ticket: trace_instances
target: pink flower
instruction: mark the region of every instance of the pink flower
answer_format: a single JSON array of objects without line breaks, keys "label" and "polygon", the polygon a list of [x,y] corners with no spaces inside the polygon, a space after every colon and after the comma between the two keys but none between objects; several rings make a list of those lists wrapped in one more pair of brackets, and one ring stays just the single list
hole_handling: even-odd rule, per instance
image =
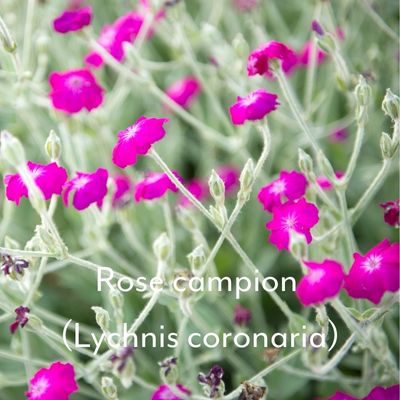
[{"label": "pink flower", "polygon": [[363,400],[399,400],[400,396],[400,385],[396,384],[387,388],[379,387],[374,388]]},{"label": "pink flower", "polygon": [[304,196],[307,186],[307,181],[305,177],[302,173],[295,171],[281,171],[279,178],[273,181],[269,184],[265,186],[259,191],[258,198],[259,202],[264,205],[264,210],[271,212],[275,206],[280,206],[284,196],[288,200],[294,201]]},{"label": "pink flower", "polygon": [[16,315],[15,321],[9,326],[11,334],[12,333],[13,335],[20,326],[22,328],[28,323],[29,319],[27,315],[30,311],[29,307],[19,306],[14,310]]},{"label": "pink flower", "polygon": [[152,144],[162,139],[166,133],[163,126],[169,120],[165,118],[152,118],[140,117],[135,124],[118,133],[118,140],[113,150],[113,163],[119,167],[123,168],[136,163],[137,155],[145,155],[150,149]]},{"label": "pink flower", "polygon": [[[64,167],[60,167],[54,162],[46,165],[38,164],[29,161],[27,165],[32,174],[34,181],[41,191],[45,200],[49,200],[54,195],[60,195],[62,191],[63,186],[67,179],[67,172]],[[28,198],[28,190],[19,174],[13,174],[4,176],[4,183],[6,187],[6,196],[9,201],[14,201],[18,206],[22,197]]]},{"label": "pink flower", "polygon": [[234,6],[238,11],[245,12],[251,11],[253,9],[258,5],[258,0],[234,0],[232,1]]},{"label": "pink flower", "polygon": [[115,186],[115,190],[113,194],[112,200],[112,204],[113,208],[121,208],[128,204],[132,200],[133,190],[133,184],[130,179],[128,175],[118,174],[113,177],[113,181]]},{"label": "pink flower", "polygon": [[69,32],[73,31],[77,31],[81,29],[86,26],[90,25],[92,18],[92,6],[88,6],[83,8],[65,11],[60,15],[53,21],[53,27],[55,31],[63,34]]},{"label": "pink flower", "polygon": [[68,208],[69,204],[69,196],[71,191],[74,191],[73,200],[73,206],[78,210],[84,210],[92,204],[95,203],[100,207],[104,198],[107,193],[107,189],[108,171],[103,168],[98,168],[95,172],[91,173],[76,172],[77,176],[66,183],[63,195],[63,202]]},{"label": "pink flower", "polygon": [[177,81],[168,87],[165,92],[172,100],[184,108],[189,108],[199,93],[201,88],[200,83],[196,78],[191,76],[186,77]]},{"label": "pink flower", "polygon": [[[318,176],[316,179],[317,184],[323,189],[326,190],[331,190],[333,189],[333,185],[332,183],[327,177],[323,176]],[[336,171],[335,174],[338,179],[342,178],[344,175],[345,174],[341,171]]]},{"label": "pink flower", "polygon": [[333,260],[328,259],[320,263],[309,261],[304,263],[311,271],[301,279],[296,289],[297,296],[302,304],[306,306],[323,303],[323,302],[336,296],[342,288],[345,275],[341,264]]},{"label": "pink flower", "polygon": [[367,299],[376,304],[380,302],[382,297],[386,291],[395,292],[400,288],[399,279],[399,243],[390,244],[389,239],[385,239],[370,250],[363,256],[358,253],[354,253],[354,262],[345,280],[344,288],[347,292],[349,296],[358,299]]},{"label": "pink flower", "polygon": [[282,43],[275,41],[271,41],[256,49],[249,55],[247,69],[249,76],[262,75],[272,76],[269,64],[269,60],[274,59],[279,59],[282,63],[282,68],[285,73],[289,73],[297,63],[297,56],[293,49]]},{"label": "pink flower", "polygon": [[[147,174],[147,175],[143,180],[136,183],[134,197],[136,202],[140,202],[142,200],[151,200],[155,199],[160,198],[169,190],[173,192],[177,192],[179,190],[165,173],[152,172]],[[175,170],[174,174],[180,181],[184,181]]]},{"label": "pink flower", "polygon": [[[209,194],[208,185],[204,182],[203,181],[198,179],[194,179],[187,184],[185,185],[187,190],[198,200],[201,201],[205,199]],[[192,204],[190,200],[182,194],[179,198],[178,200],[178,204],[185,207],[191,206]]]},{"label": "pink flower", "polygon": [[252,318],[252,314],[251,310],[247,309],[238,304],[235,305],[234,314],[234,323],[239,326],[245,326],[249,325]]},{"label": "pink flower", "polygon": [[266,228],[271,231],[269,241],[273,244],[280,250],[289,249],[290,239],[291,232],[295,232],[304,236],[308,244],[312,242],[312,237],[310,229],[317,224],[319,220],[318,209],[314,204],[306,202],[307,201],[303,198],[296,202],[288,201],[279,207],[275,207],[272,211],[273,215],[273,219],[266,224]]},{"label": "pink flower", "polygon": [[71,114],[76,113],[85,108],[89,111],[100,106],[103,101],[103,88],[97,83],[94,75],[87,69],[79,69],[63,72],[54,72],[50,74],[49,81],[51,88],[50,97],[54,108],[61,111]]},{"label": "pink flower", "polygon": [[174,387],[174,391],[171,391],[171,390],[168,385],[160,385],[152,395],[151,400],[182,400],[182,398],[177,395],[182,392],[182,396],[185,397],[191,394],[190,390],[180,384],[178,384]]},{"label": "pink flower", "polygon": [[346,128],[337,128],[330,133],[330,140],[333,142],[340,142],[344,141],[348,138],[349,134]]},{"label": "pink flower", "polygon": [[25,393],[25,394],[29,400],[70,400],[70,395],[78,391],[78,387],[75,378],[75,374],[74,367],[68,363],[64,364],[60,362],[52,363],[49,368],[43,368],[38,371],[30,381],[29,391]]},{"label": "pink flower", "polygon": [[396,200],[398,201],[391,201],[379,204],[381,205],[379,206],[385,210],[384,215],[384,221],[389,225],[398,227],[400,224],[400,217],[399,213],[400,203],[400,199]]},{"label": "pink flower", "polygon": [[276,109],[279,104],[277,100],[277,94],[270,93],[263,89],[258,89],[244,97],[237,96],[237,102],[230,107],[230,112],[232,123],[236,125],[242,125],[246,120],[253,121],[263,119],[268,114]]},{"label": "pink flower", "polygon": [[[309,41],[307,41],[304,45],[298,56],[298,63],[304,66],[308,66],[310,63],[311,57],[313,50],[313,42]],[[316,57],[317,65],[320,65],[325,59],[327,55],[327,54],[318,47],[317,48],[316,53]]]},{"label": "pink flower", "polygon": [[239,180],[240,172],[236,167],[228,165],[218,167],[217,172],[218,174],[223,181],[225,186],[225,190],[226,196],[230,194],[237,188],[239,184]]},{"label": "pink flower", "polygon": [[327,400],[358,400],[358,399],[354,397],[349,395],[342,392],[337,392]]}]

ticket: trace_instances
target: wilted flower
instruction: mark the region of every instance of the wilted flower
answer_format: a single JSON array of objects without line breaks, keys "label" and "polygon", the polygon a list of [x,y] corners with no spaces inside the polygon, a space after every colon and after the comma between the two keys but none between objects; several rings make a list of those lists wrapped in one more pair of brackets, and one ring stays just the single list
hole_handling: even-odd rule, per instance
[{"label": "wilted flower", "polygon": [[270,77],[272,76],[272,72],[270,69],[269,61],[272,59],[279,59],[282,63],[282,68],[285,73],[289,73],[294,68],[297,63],[297,56],[293,49],[282,43],[275,41],[271,41],[256,49],[249,55],[247,67],[248,74],[249,76],[260,75],[266,75]]},{"label": "wilted flower", "polygon": [[243,388],[238,400],[261,400],[267,392],[267,388],[255,385],[253,383],[247,382],[246,381],[241,384]]},{"label": "wilted flower", "polygon": [[8,275],[13,274],[15,273],[19,275],[23,275],[24,273],[24,269],[27,269],[29,266],[29,262],[26,260],[21,258],[15,257],[5,254],[1,254],[1,258],[2,262],[1,270],[3,271],[4,275]]},{"label": "wilted flower", "polygon": [[243,98],[239,96],[237,98],[237,102],[230,107],[230,112],[232,123],[236,125],[242,125],[246,120],[253,121],[263,119],[268,114],[276,109],[279,104],[276,94],[270,93],[263,89],[258,89]]},{"label": "wilted flower", "polygon": [[302,173],[292,170],[294,171],[282,171],[279,176],[280,177],[269,184],[261,188],[258,194],[258,199],[261,204],[263,204],[264,210],[271,212],[275,206],[280,206],[284,197],[288,200],[294,201],[304,196],[307,188],[307,181],[305,177]]},{"label": "wilted flower", "polygon": [[[177,192],[179,190],[165,173],[150,172],[152,173],[148,173],[144,179],[136,183],[134,197],[137,202],[139,202],[142,200],[151,200],[162,197],[169,190],[173,192]],[[174,171],[174,175],[181,181],[183,181],[182,179],[176,171]]]},{"label": "wilted flower", "polygon": [[129,176],[121,174],[116,174],[112,179],[115,186],[115,191],[113,192],[112,203],[113,208],[121,208],[128,204],[132,200],[133,194],[133,190],[134,186]]},{"label": "wilted flower", "polygon": [[165,93],[175,102],[179,105],[184,108],[189,108],[195,99],[198,95],[201,89],[200,83],[195,77],[191,76],[187,76],[175,82],[166,89]]},{"label": "wilted flower", "polygon": [[266,224],[266,228],[271,231],[269,241],[273,244],[280,250],[289,249],[290,239],[290,233],[295,232],[304,236],[308,245],[312,240],[310,229],[317,224],[319,220],[318,209],[314,204],[308,202],[303,198],[295,202],[289,201],[278,207],[275,207],[272,211],[273,215],[273,219]]},{"label": "wilted flower", "polygon": [[[49,200],[54,195],[60,195],[62,191],[63,186],[67,179],[67,172],[64,168],[59,166],[54,162],[46,165],[38,164],[28,161],[27,166],[31,173],[34,181],[42,193],[45,200]],[[22,197],[28,197],[28,189],[19,174],[10,174],[4,176],[4,183],[6,187],[6,196],[8,200],[15,202],[18,206]]]},{"label": "wilted flower", "polygon": [[250,322],[252,317],[252,313],[250,309],[247,309],[238,304],[235,305],[234,314],[234,323],[239,326],[245,326],[249,325]]},{"label": "wilted flower", "polygon": [[400,288],[399,275],[399,243],[390,244],[389,239],[385,239],[370,250],[363,256],[358,253],[354,253],[354,261],[348,274],[345,279],[345,283],[344,288],[350,297],[356,298],[367,299],[376,304],[380,302],[382,297],[386,291],[395,292]]},{"label": "wilted flower", "polygon": [[54,108],[61,111],[71,114],[79,112],[83,109],[90,111],[100,106],[103,101],[103,88],[99,86],[93,74],[88,69],[78,69],[62,72],[52,72],[49,77],[49,81],[51,88],[50,97]]},{"label": "wilted flower", "polygon": [[[317,184],[324,190],[331,190],[333,189],[333,185],[332,183],[327,177],[323,176],[318,176],[316,179]],[[338,180],[344,176],[344,173],[341,171],[336,171],[335,174]]]},{"label": "wilted flower", "polygon": [[65,189],[63,195],[63,201],[66,206],[69,206],[69,196],[71,191],[74,191],[73,198],[73,206],[78,210],[84,210],[92,204],[95,203],[100,207],[104,198],[107,193],[107,189],[108,171],[103,168],[98,168],[95,172],[89,173],[77,172],[76,177],[72,179],[65,184]]},{"label": "wilted flower", "polygon": [[115,366],[118,372],[121,373],[124,369],[128,361],[131,357],[133,357],[135,351],[135,347],[129,346],[127,347],[121,348],[120,350],[112,355],[111,354],[110,360]]},{"label": "wilted flower", "polygon": [[53,22],[53,27],[55,31],[63,34],[66,33],[79,30],[86,26],[90,25],[92,18],[92,6],[88,6],[79,9],[67,10],[57,17]]},{"label": "wilted flower", "polygon": [[[193,179],[193,180],[186,184],[186,188],[197,200],[201,201],[205,199],[209,194],[208,186],[204,181],[197,179]],[[183,207],[191,206],[192,204],[190,200],[182,194],[181,194],[178,200],[178,205],[185,206]]]},{"label": "wilted flower", "polygon": [[205,386],[210,398],[214,398],[218,396],[223,395],[224,391],[224,384],[222,378],[224,374],[224,370],[218,365],[214,365],[207,374],[201,373],[198,376],[198,380],[201,384]]},{"label": "wilted flower", "polygon": [[121,168],[125,168],[130,165],[134,165],[137,160],[137,155],[146,155],[150,149],[152,144],[162,139],[166,134],[163,124],[169,121],[165,118],[149,118],[142,116],[135,123],[124,130],[119,132],[117,144],[114,146],[112,158],[114,164]]},{"label": "wilted flower", "polygon": [[336,296],[342,288],[345,275],[341,264],[333,260],[328,259],[320,263],[309,261],[303,263],[308,267],[309,271],[304,277],[302,277],[296,289],[297,296],[303,305],[308,306],[322,303]]},{"label": "wilted flower", "polygon": [[334,129],[330,134],[330,137],[331,141],[335,142],[339,142],[343,141],[347,139],[349,135],[348,130],[345,128],[336,128],[338,129]]},{"label": "wilted flower", "polygon": [[52,363],[49,368],[43,368],[38,371],[30,381],[29,391],[25,393],[29,400],[70,400],[70,395],[78,391],[78,387],[76,381],[74,367],[68,363],[64,364],[60,362]]},{"label": "wilted flower", "polygon": [[15,309],[16,316],[15,321],[9,326],[11,334],[12,333],[13,335],[20,326],[22,328],[28,323],[29,319],[26,314],[30,312],[30,310],[28,307],[20,306]]},{"label": "wilted flower", "polygon": [[391,201],[383,203],[380,204],[380,207],[384,209],[384,221],[389,225],[398,227],[400,224],[400,217],[399,213],[400,203],[400,199],[396,200],[398,201]]},{"label": "wilted flower", "polygon": [[173,387],[173,392],[168,385],[160,385],[152,395],[151,400],[182,400],[182,398],[178,395],[181,393],[183,397],[187,397],[186,396],[191,394],[190,390],[188,389],[184,386],[180,384],[178,384]]},{"label": "wilted flower", "polygon": [[313,20],[311,24],[311,28],[317,35],[322,36],[324,35],[324,31],[320,24],[317,20]]}]

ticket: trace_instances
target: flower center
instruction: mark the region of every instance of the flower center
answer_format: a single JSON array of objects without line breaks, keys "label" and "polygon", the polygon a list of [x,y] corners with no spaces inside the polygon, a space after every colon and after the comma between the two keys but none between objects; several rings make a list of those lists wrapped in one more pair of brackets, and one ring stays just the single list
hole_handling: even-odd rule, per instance
[{"label": "flower center", "polygon": [[31,394],[33,399],[39,399],[47,390],[49,386],[49,382],[45,377],[41,377],[32,387],[31,390]]},{"label": "flower center", "polygon": [[256,95],[252,94],[251,94],[247,96],[243,99],[243,105],[248,106],[252,104],[256,101]]},{"label": "flower center", "polygon": [[289,214],[285,219],[284,217],[282,222],[284,229],[289,230],[293,229],[295,227],[297,220],[297,216],[294,214]]},{"label": "flower center", "polygon": [[70,76],[66,81],[66,85],[71,91],[75,92],[80,91],[82,87],[83,87],[85,82],[83,78],[78,76]]},{"label": "flower center", "polygon": [[286,188],[286,182],[283,180],[279,179],[273,183],[271,188],[271,192],[275,194],[279,194],[284,193],[284,192]]},{"label": "flower center", "polygon": [[325,271],[322,269],[313,269],[315,270],[311,270],[311,271],[308,275],[308,279],[311,284],[318,283],[325,274]]},{"label": "flower center", "polygon": [[136,134],[138,130],[138,125],[133,125],[126,129],[126,130],[123,135],[123,140],[129,140],[133,138]]},{"label": "flower center", "polygon": [[382,256],[380,255],[374,254],[370,256],[363,262],[362,267],[368,272],[372,272],[375,270],[380,268],[382,260]]},{"label": "flower center", "polygon": [[89,178],[85,176],[80,176],[82,177],[77,178],[74,183],[75,188],[78,190],[82,188],[88,184],[90,180]]},{"label": "flower center", "polygon": [[38,168],[34,168],[31,172],[32,175],[34,179],[40,176],[44,172],[42,168],[36,167]]}]

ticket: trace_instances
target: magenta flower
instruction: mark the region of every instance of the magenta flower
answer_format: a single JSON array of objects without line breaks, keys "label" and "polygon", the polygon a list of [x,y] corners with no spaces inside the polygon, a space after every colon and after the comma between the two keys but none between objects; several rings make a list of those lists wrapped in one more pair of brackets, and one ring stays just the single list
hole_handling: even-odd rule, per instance
[{"label": "magenta flower", "polygon": [[384,209],[384,221],[389,225],[398,227],[400,224],[400,217],[399,213],[400,203],[400,199],[396,200],[398,201],[391,201],[383,203],[380,204],[380,207]]},{"label": "magenta flower", "polygon": [[107,193],[107,189],[108,171],[103,168],[98,168],[95,172],[91,173],[76,172],[77,176],[66,183],[64,188],[63,199],[64,204],[68,207],[69,205],[69,196],[71,191],[74,191],[73,198],[73,206],[80,211],[85,209],[95,202],[100,207],[101,207],[103,200]]},{"label": "magenta flower", "polygon": [[118,174],[112,178],[115,186],[115,190],[113,194],[112,201],[112,208],[121,208],[128,204],[132,200],[133,194],[133,189],[134,185],[128,175]]},{"label": "magenta flower", "polygon": [[125,168],[136,163],[137,155],[145,155],[150,149],[152,144],[162,139],[166,133],[163,126],[169,120],[165,118],[152,118],[140,117],[133,125],[118,133],[118,140],[113,150],[113,154],[112,158],[114,164],[121,168]]},{"label": "magenta flower", "polygon": [[248,74],[249,76],[260,75],[266,75],[271,77],[272,73],[270,69],[269,62],[272,59],[279,59],[282,63],[282,68],[285,73],[289,73],[297,63],[297,56],[293,49],[282,43],[275,41],[271,41],[261,46],[255,50],[249,55],[247,67]]},{"label": "magenta flower", "polygon": [[[32,177],[42,193],[45,200],[49,200],[54,195],[60,195],[62,191],[63,186],[67,179],[67,172],[65,168],[59,166],[54,162],[46,165],[38,164],[29,161],[27,165],[32,174]],[[4,183],[6,187],[6,196],[9,201],[14,201],[16,205],[19,205],[21,198],[24,197],[28,198],[28,190],[19,174],[9,174],[4,177]]]},{"label": "magenta flower", "polygon": [[303,305],[308,306],[322,303],[336,296],[342,288],[345,275],[341,264],[333,260],[328,259],[320,263],[309,261],[303,263],[309,268],[309,272],[304,276],[301,279],[296,289],[297,296]]},{"label": "magenta flower", "polygon": [[[173,192],[177,192],[179,190],[165,173],[152,172],[147,174],[147,175],[143,180],[136,183],[134,197],[136,202],[140,202],[142,200],[151,200],[163,197],[168,190]],[[182,182],[183,180],[176,171],[173,171],[175,176]]]},{"label": "magenta flower", "polygon": [[399,400],[400,396],[400,385],[396,384],[387,388],[380,387],[376,387],[362,400]]},{"label": "magenta flower", "polygon": [[[309,66],[311,60],[311,56],[313,51],[313,42],[309,41],[307,41],[298,55],[298,64],[305,66]],[[317,65],[321,65],[326,58],[327,54],[318,47],[317,46],[316,53],[316,59]]]},{"label": "magenta flower", "polygon": [[327,400],[360,400],[356,398],[345,393],[341,392],[338,391],[332,396]]},{"label": "magenta flower", "polygon": [[279,176],[280,177],[269,184],[261,188],[258,194],[258,199],[261,204],[263,204],[264,210],[271,212],[275,206],[280,206],[284,197],[288,200],[294,201],[304,196],[307,188],[307,181],[305,177],[302,173],[295,171],[282,171]]},{"label": "magenta flower", "polygon": [[86,26],[90,25],[92,18],[92,6],[88,6],[78,9],[70,10],[66,10],[53,21],[53,27],[55,31],[64,34],[73,31],[77,31],[81,29]]},{"label": "magenta flower", "polygon": [[239,96],[237,98],[237,102],[230,107],[230,112],[232,123],[236,125],[242,125],[246,120],[253,121],[263,119],[268,114],[276,109],[279,104],[276,94],[270,93],[263,89],[258,89],[243,98]]},{"label": "magenta flower", "polygon": [[49,368],[43,368],[38,371],[30,381],[29,391],[25,393],[28,400],[70,400],[70,395],[78,391],[78,387],[76,381],[74,367],[68,363],[64,364],[60,362],[52,363]]},{"label": "magenta flower", "polygon": [[367,252],[364,256],[358,253],[354,253],[354,261],[346,278],[344,288],[347,292],[349,296],[358,299],[367,299],[377,305],[386,291],[395,292],[400,289],[399,278],[399,243],[390,244],[389,239],[385,239]]},{"label": "magenta flower", "polygon": [[51,88],[50,97],[54,108],[69,114],[73,114],[78,112],[85,108],[89,111],[100,106],[103,101],[103,88],[97,83],[94,75],[87,69],[79,69],[63,72],[54,72],[50,74],[49,81]]},{"label": "magenta flower", "polygon": [[346,128],[337,128],[330,133],[330,140],[333,142],[340,142],[344,141],[348,138],[349,134]]},{"label": "magenta flower", "polygon": [[166,89],[165,93],[175,102],[184,108],[189,108],[198,95],[201,89],[200,83],[194,76],[188,76],[175,82]]},{"label": "magenta flower", "polygon": [[[324,190],[331,190],[333,189],[333,185],[332,183],[327,177],[323,176],[318,176],[316,179],[317,184]],[[341,171],[336,171],[335,174],[338,180],[344,176],[344,173]]]},{"label": "magenta flower", "polygon": [[237,188],[239,184],[239,180],[240,172],[236,167],[229,165],[225,165],[218,168],[217,171],[218,174],[223,181],[225,186],[225,194],[227,195],[232,194],[233,191]]},{"label": "magenta flower", "polygon": [[258,0],[233,0],[233,6],[239,11],[244,12],[248,12],[255,8],[258,4]]},{"label": "magenta flower", "polygon": [[[201,201],[205,199],[209,194],[208,185],[203,181],[198,179],[194,179],[187,184],[185,185],[187,190],[198,200]],[[192,205],[191,201],[186,197],[182,194],[181,194],[178,200],[178,204],[184,207],[188,207]]]},{"label": "magenta flower", "polygon": [[29,319],[27,315],[30,311],[29,307],[19,306],[14,310],[16,315],[15,321],[9,326],[11,334],[12,333],[13,335],[20,326],[22,328],[28,323]]},{"label": "magenta flower", "polygon": [[303,198],[296,202],[288,201],[279,207],[275,207],[272,211],[273,215],[273,219],[266,224],[266,228],[271,231],[269,239],[270,243],[274,244],[279,250],[289,249],[290,239],[291,232],[295,232],[304,236],[308,244],[312,242],[311,228],[317,224],[319,220],[318,208],[313,204],[308,202]]},{"label": "magenta flower", "polygon": [[169,387],[168,385],[160,385],[152,395],[151,400],[183,400],[182,398],[177,396],[181,393],[183,397],[186,397],[191,394],[190,390],[180,384],[177,384],[174,388],[173,392]]},{"label": "magenta flower", "polygon": [[234,314],[234,323],[239,326],[247,326],[249,325],[252,318],[252,314],[251,310],[247,309],[238,304],[235,305]]}]

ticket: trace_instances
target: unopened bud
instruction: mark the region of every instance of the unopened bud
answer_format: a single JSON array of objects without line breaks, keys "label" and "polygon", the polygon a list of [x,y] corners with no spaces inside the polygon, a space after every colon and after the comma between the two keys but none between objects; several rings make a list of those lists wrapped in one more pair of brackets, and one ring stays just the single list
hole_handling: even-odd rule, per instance
[{"label": "unopened bud", "polygon": [[394,139],[391,138],[387,133],[383,132],[382,133],[380,141],[380,146],[383,158],[386,159],[392,159],[399,145],[398,138],[394,137]]},{"label": "unopened bud", "polygon": [[209,181],[209,186],[210,192],[214,200],[217,205],[223,205],[225,200],[225,186],[224,182],[219,176],[214,169],[212,172]]},{"label": "unopened bud", "polygon": [[45,149],[46,153],[52,162],[53,161],[57,161],[60,159],[62,147],[61,146],[61,141],[59,137],[55,132],[54,130],[51,130],[45,144]]},{"label": "unopened bud", "polygon": [[329,54],[333,53],[336,49],[336,46],[335,41],[332,35],[328,33],[326,34],[318,37],[317,42],[318,46],[325,52]]},{"label": "unopened bud", "polygon": [[250,195],[251,189],[254,179],[254,164],[251,158],[246,163],[240,175],[239,182],[240,180],[240,189],[238,195],[238,197],[244,201],[248,200]]},{"label": "unopened bud", "polygon": [[109,299],[112,306],[116,312],[118,311],[121,315],[122,313],[122,312],[124,304],[124,297],[120,291],[118,289],[114,288],[110,290],[109,295]]},{"label": "unopened bud", "polygon": [[354,91],[357,103],[356,118],[359,120],[366,117],[366,113],[371,94],[371,88],[364,77],[361,74],[359,77],[359,81]]},{"label": "unopened bud", "polygon": [[118,400],[118,394],[116,385],[114,383],[112,378],[108,377],[102,377],[101,382],[101,389],[103,394],[107,400]]},{"label": "unopened bud", "polygon": [[203,245],[200,245],[197,247],[187,256],[192,270],[194,272],[200,270],[203,265],[205,264],[206,260],[206,256],[205,254]]},{"label": "unopened bud", "polygon": [[3,130],[0,136],[0,148],[2,157],[11,165],[14,167],[17,167],[21,165],[24,165],[26,161],[25,157],[25,153],[23,147],[21,143],[17,138],[7,131]]},{"label": "unopened bud", "polygon": [[189,287],[189,282],[193,275],[190,270],[186,269],[175,270],[174,272],[172,284],[172,288],[178,293],[180,297],[189,297],[191,294],[191,290]]},{"label": "unopened bud", "polygon": [[227,221],[227,217],[226,210],[225,208],[217,208],[213,206],[210,206],[210,212],[214,221],[218,228],[223,229]]},{"label": "unopened bud", "polygon": [[154,241],[153,246],[153,251],[156,256],[157,259],[161,261],[167,261],[170,256],[171,252],[171,243],[169,238],[167,234],[163,233]]},{"label": "unopened bud", "polygon": [[327,158],[322,151],[319,151],[318,156],[317,154],[318,163],[322,173],[329,181],[335,181],[336,179],[336,175],[334,170],[331,164]]},{"label": "unopened bud", "polygon": [[390,89],[387,89],[386,94],[382,103],[382,109],[386,115],[390,117],[393,121],[398,120],[400,119],[400,97],[392,93]]},{"label": "unopened bud", "polygon": [[108,311],[100,307],[93,306],[91,308],[95,313],[96,322],[103,332],[108,332],[109,330],[110,317]]},{"label": "unopened bud", "polygon": [[314,167],[313,166],[313,161],[310,155],[302,150],[303,149],[299,148],[298,153],[298,164],[301,171],[306,175],[313,172]]},{"label": "unopened bud", "polygon": [[2,43],[5,50],[6,51],[10,53],[14,53],[17,49],[17,45],[14,39],[11,35],[8,29],[8,28],[2,18],[0,16],[0,39]]}]

